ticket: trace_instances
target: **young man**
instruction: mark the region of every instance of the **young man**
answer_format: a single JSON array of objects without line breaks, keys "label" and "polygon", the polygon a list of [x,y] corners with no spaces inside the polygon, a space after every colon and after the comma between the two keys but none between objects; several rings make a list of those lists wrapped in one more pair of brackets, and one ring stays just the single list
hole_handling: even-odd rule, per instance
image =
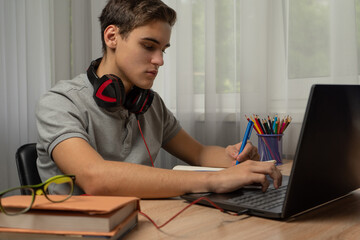
[{"label": "young man", "polygon": [[[229,192],[253,183],[260,183],[265,191],[269,185],[266,175],[270,175],[274,180],[275,187],[281,186],[281,174],[274,164],[255,161],[259,158],[256,148],[249,143],[238,157],[240,143],[226,148],[202,145],[186,133],[173,115],[166,107],[159,95],[150,90],[156,77],[159,67],[164,64],[163,53],[170,45],[171,29],[176,19],[176,13],[159,0],[110,0],[100,15],[104,56],[91,64],[86,74],[82,74],[70,81],[61,81],[40,100],[37,110],[37,116],[39,139],[37,146],[38,154],[38,167],[42,180],[58,174],[76,174],[76,185],[75,194],[138,196],[142,198],[156,198],[177,196],[185,193],[208,192]],[[152,167],[149,155],[139,130],[137,119],[147,142],[151,157],[155,159],[161,147],[178,158],[192,165],[222,167],[227,169],[215,173],[176,171]],[[234,164],[235,160],[241,161],[239,165]],[[138,105],[134,111],[132,104]],[[132,96],[135,88],[135,97]]]}]

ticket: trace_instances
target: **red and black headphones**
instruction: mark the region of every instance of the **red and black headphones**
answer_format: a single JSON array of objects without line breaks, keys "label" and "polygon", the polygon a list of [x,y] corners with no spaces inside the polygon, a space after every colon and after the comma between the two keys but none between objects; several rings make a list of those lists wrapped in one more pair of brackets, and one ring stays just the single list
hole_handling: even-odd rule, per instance
[{"label": "red and black headphones", "polygon": [[87,71],[87,75],[90,81],[94,88],[94,92],[93,97],[98,106],[105,108],[110,108],[115,107],[122,106],[128,110],[128,111],[137,115],[142,114],[146,112],[150,106],[153,100],[154,96],[154,92],[150,89],[143,89],[135,86],[130,90],[128,94],[125,94],[125,88],[122,81],[118,76],[111,74],[107,74],[99,78],[96,73],[96,70],[101,62],[101,58],[91,61],[91,63]]}]

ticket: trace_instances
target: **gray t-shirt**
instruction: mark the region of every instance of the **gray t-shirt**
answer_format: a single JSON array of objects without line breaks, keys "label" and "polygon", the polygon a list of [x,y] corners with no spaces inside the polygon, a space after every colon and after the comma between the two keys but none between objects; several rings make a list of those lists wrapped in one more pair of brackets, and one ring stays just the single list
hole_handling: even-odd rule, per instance
[{"label": "gray t-shirt", "polygon": [[[52,152],[56,145],[65,140],[70,138],[77,137],[84,139],[106,160],[128,162],[146,165],[152,165],[148,153],[138,127],[135,115],[121,107],[114,111],[109,111],[103,108],[97,106],[93,98],[93,87],[85,74],[82,74],[71,80],[60,81],[47,93],[42,97],[37,106],[36,112],[38,133],[39,135],[37,146],[38,157],[37,164],[40,176],[43,181],[55,175],[63,174],[58,168],[52,159]],[[152,158],[155,159],[160,149],[180,131],[181,127],[179,123],[174,116],[166,107],[159,95],[156,92],[151,106],[144,114],[139,116],[140,125],[150,151]],[[83,192],[79,187],[75,187],[74,194],[82,194]]]}]

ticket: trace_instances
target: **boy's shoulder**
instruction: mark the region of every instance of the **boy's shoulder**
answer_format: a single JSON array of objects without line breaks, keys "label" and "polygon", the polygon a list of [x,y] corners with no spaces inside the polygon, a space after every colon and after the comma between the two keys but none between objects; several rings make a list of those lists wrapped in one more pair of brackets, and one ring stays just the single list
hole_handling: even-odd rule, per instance
[{"label": "boy's shoulder", "polygon": [[56,83],[50,90],[51,93],[51,91],[56,92],[66,92],[77,91],[81,91],[90,87],[91,87],[91,84],[88,79],[86,75],[87,74],[81,74],[70,80],[61,80]]},{"label": "boy's shoulder", "polygon": [[60,80],[48,91],[39,99],[38,106],[50,106],[59,105],[63,106],[69,103],[76,104],[85,104],[90,101],[91,102],[93,89],[86,75],[87,74],[81,74],[76,77],[70,80]]}]

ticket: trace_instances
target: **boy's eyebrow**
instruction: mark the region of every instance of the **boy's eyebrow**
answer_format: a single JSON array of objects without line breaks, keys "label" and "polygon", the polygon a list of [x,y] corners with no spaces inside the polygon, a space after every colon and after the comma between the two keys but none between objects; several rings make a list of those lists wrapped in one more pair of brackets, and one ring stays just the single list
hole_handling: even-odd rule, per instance
[{"label": "boy's eyebrow", "polygon": [[[160,45],[160,42],[157,40],[153,38],[144,37],[146,38],[142,38],[142,40],[145,40],[153,42],[159,45]],[[166,47],[170,47],[170,43],[168,43],[164,46]]]}]

